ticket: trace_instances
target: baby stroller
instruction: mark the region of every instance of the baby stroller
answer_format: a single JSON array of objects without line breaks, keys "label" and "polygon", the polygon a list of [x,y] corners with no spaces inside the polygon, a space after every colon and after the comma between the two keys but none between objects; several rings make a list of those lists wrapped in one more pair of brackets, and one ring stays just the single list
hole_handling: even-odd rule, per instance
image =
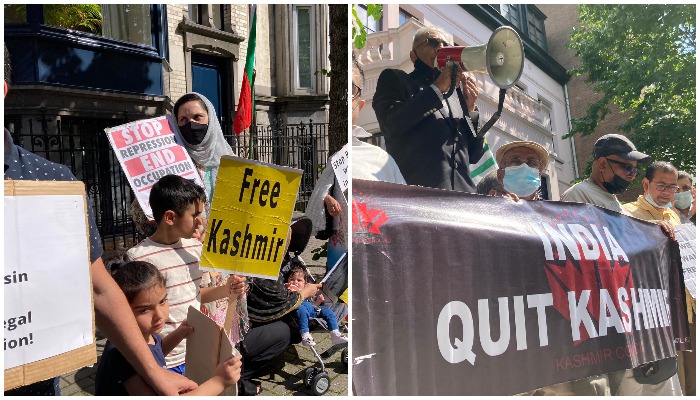
[{"label": "baby stroller", "polygon": [[[308,244],[312,231],[312,224],[310,218],[303,216],[294,216],[291,228],[292,232],[287,254],[285,256],[280,273],[279,280],[283,283],[283,277],[293,266],[300,266],[305,270],[310,282],[316,282],[300,256]],[[304,385],[316,395],[324,395],[330,387],[330,379],[324,364],[322,354],[328,357],[333,353],[327,354],[330,350],[325,353],[319,354],[314,345],[309,346],[320,366],[313,366],[306,369],[304,373]],[[334,303],[338,302],[338,294],[332,289],[337,289],[338,285],[344,285],[347,279],[347,257],[343,257],[345,267],[336,267],[331,274],[327,275],[322,292],[327,299]],[[347,369],[348,363],[348,351],[346,343],[341,353],[341,361]],[[314,318],[316,322],[324,328],[328,328],[325,321],[320,318]]]}]

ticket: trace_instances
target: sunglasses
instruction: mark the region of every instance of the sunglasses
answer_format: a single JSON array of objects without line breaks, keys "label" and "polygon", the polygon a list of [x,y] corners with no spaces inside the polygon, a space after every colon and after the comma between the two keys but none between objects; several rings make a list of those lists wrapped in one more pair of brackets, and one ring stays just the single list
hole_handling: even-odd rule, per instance
[{"label": "sunglasses", "polygon": [[623,167],[626,175],[629,176],[636,176],[639,171],[639,169],[638,168],[628,164],[614,160],[610,159],[606,157],[605,159],[610,162],[618,165]]},{"label": "sunglasses", "polygon": [[352,85],[352,98],[354,99],[360,96],[361,94],[361,88],[354,83]]},{"label": "sunglasses", "polygon": [[436,38],[430,37],[426,39],[425,40],[425,41],[418,46],[417,45],[416,49],[422,45],[427,44],[433,48],[438,48],[439,45],[443,45],[441,46],[446,47],[450,46],[450,44],[440,38]]}]

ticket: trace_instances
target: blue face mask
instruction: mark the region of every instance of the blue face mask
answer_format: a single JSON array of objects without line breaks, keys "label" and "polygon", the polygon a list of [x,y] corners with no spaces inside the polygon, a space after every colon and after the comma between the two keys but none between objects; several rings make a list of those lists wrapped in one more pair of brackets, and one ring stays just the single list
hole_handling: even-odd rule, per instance
[{"label": "blue face mask", "polygon": [[672,203],[670,202],[663,205],[659,205],[652,199],[650,195],[646,194],[648,195],[645,195],[645,199],[653,206],[657,208],[670,208],[672,205]]},{"label": "blue face mask", "polygon": [[686,209],[690,207],[692,203],[693,199],[692,194],[689,190],[685,192],[679,192],[674,195],[675,199],[676,199],[675,206],[678,209]]},{"label": "blue face mask", "polygon": [[540,186],[541,182],[539,170],[528,166],[528,165],[524,163],[519,166],[505,168],[505,174],[503,180],[504,187],[510,192],[522,197],[528,196],[534,193]]}]

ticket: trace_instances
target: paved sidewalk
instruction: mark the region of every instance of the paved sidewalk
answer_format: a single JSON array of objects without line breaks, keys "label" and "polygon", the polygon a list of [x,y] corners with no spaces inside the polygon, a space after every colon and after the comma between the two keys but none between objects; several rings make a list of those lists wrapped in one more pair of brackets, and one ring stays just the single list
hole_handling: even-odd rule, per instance
[{"label": "paved sidewalk", "polygon": [[[313,395],[312,391],[303,385],[304,373],[306,368],[320,365],[310,349],[299,344],[289,347],[271,367],[275,372],[257,379],[261,382],[262,390],[261,395],[274,396]],[[97,364],[62,376],[60,384],[63,396],[87,396],[94,395],[95,387],[95,376]],[[337,351],[328,360],[324,360],[326,370],[332,383],[325,396],[345,396],[348,392],[348,382],[346,366],[340,361],[341,351]],[[330,335],[326,332],[311,332],[317,344],[316,349],[321,353],[331,348]],[[102,353],[106,340],[98,337],[97,349],[98,359]]]},{"label": "paved sidewalk", "polygon": [[[303,382],[305,370],[310,367],[320,365],[310,348],[298,344],[289,347],[271,366],[273,372],[258,379],[261,383],[262,391],[260,395],[270,396],[314,395],[312,390],[306,388]],[[63,396],[84,396],[94,395],[97,364],[62,376],[60,385]],[[346,365],[341,361],[341,351],[339,350],[323,361],[331,382],[326,396],[346,396],[348,392],[348,378]],[[321,278],[325,272],[325,266],[319,265],[326,260],[312,261],[311,250],[320,246],[323,242],[312,238],[306,250],[300,257],[309,265],[309,270],[315,278]],[[325,331],[316,331],[311,333],[317,344],[315,348],[322,355],[332,347],[329,333]],[[107,340],[98,333],[97,350],[98,362]]]}]

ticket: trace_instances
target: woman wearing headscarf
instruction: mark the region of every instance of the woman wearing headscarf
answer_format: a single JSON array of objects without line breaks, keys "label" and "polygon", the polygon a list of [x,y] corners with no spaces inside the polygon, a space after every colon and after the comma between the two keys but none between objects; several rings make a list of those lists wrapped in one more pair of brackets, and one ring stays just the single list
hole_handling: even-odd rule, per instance
[{"label": "woman wearing headscarf", "polygon": [[[179,98],[174,105],[173,114],[180,131],[183,141],[183,145],[192,159],[204,184],[207,199],[202,217],[204,223],[201,233],[202,239],[206,231],[206,227],[221,157],[225,155],[234,155],[233,151],[225,139],[213,105],[205,96],[195,92],[190,92]],[[149,236],[154,232],[156,227],[153,221],[148,220],[137,201],[133,201],[131,211],[136,228],[143,237]]]}]

